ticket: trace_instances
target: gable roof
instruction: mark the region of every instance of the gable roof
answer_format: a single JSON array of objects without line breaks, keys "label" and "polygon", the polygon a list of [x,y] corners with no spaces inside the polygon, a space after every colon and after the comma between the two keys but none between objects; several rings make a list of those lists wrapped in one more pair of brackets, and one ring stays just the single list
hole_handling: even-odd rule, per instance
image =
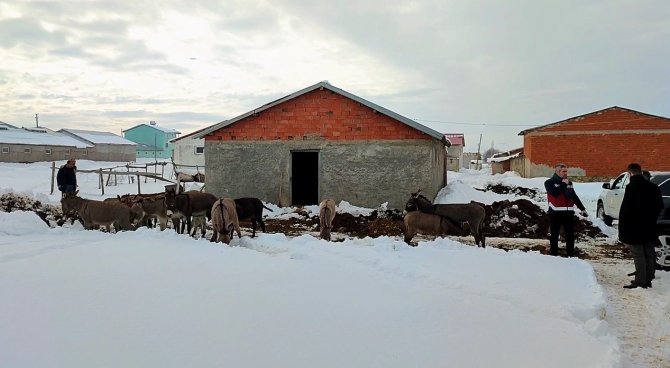
[{"label": "gable roof", "polygon": [[105,144],[128,145],[136,145],[136,143],[128,140],[120,136],[110,132],[69,129],[61,129],[57,132],[63,133],[84,141],[91,144]]},{"label": "gable roof", "polygon": [[195,137],[193,136],[203,131],[204,130],[209,128],[209,126],[206,127],[202,128],[188,134],[184,135],[183,136],[171,139],[170,142],[173,143],[180,141],[186,138],[200,139],[203,137]]},{"label": "gable roof", "polygon": [[263,111],[300,96],[318,89],[326,89],[360,103],[376,111],[403,123],[432,137],[441,141],[445,139],[443,134],[423,125],[419,123],[369,101],[338,88],[326,81],[322,81],[267,104],[231,119],[213,125],[203,129],[192,137],[195,138],[202,138],[209,134],[226,127],[255,114]]},{"label": "gable roof", "polygon": [[624,108],[617,106],[614,106],[607,108],[593,112],[573,117],[556,122],[528,129],[522,131],[517,135],[522,135],[557,125],[569,122],[569,121],[586,117],[592,115],[601,113],[610,110],[618,109],[655,118],[658,118],[668,120],[670,123],[670,118],[649,114],[630,109]]},{"label": "gable roof", "polygon": [[35,131],[31,131],[19,128],[15,129],[0,130],[0,143],[30,145],[53,146],[64,146],[80,148],[88,148],[93,146],[85,142],[62,133],[46,131],[41,132]]},{"label": "gable roof", "polygon": [[7,128],[11,128],[16,129],[19,128],[15,126],[8,123],[7,123],[0,121],[0,127]]},{"label": "gable roof", "polygon": [[451,142],[451,145],[459,145],[464,146],[465,144],[464,134],[458,133],[447,133],[443,135]]},{"label": "gable roof", "polygon": [[156,125],[152,125],[143,123],[144,124],[139,124],[133,127],[123,130],[122,131],[122,132],[126,132],[130,130],[132,130],[141,126],[144,126],[152,128],[165,133],[171,133],[182,134],[178,131],[170,128],[166,128],[160,127]]}]

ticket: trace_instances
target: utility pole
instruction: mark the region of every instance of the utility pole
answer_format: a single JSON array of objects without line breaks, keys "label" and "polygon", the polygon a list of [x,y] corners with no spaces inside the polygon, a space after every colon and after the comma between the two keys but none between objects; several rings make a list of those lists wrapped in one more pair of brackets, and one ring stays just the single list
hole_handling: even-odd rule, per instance
[{"label": "utility pole", "polygon": [[479,171],[481,168],[481,155],[480,150],[481,146],[482,134],[480,133],[478,148],[477,155],[477,162],[476,166]]},{"label": "utility pole", "polygon": [[39,114],[37,112],[35,115],[36,127],[39,128],[38,117]]}]

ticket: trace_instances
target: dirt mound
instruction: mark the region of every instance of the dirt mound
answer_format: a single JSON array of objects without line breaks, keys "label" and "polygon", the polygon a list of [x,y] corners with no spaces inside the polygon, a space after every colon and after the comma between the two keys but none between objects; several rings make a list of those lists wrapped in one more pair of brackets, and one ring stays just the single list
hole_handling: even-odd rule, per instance
[{"label": "dirt mound", "polygon": [[0,196],[0,210],[5,212],[20,211],[34,211],[49,227],[62,226],[67,221],[73,219],[63,215],[60,205],[54,205],[44,204],[39,201],[29,197],[12,193],[7,193]]},{"label": "dirt mound", "polygon": [[507,186],[500,184],[490,184],[482,191],[491,191],[498,194],[511,194],[519,196],[525,196],[535,200],[540,200],[546,197],[544,194],[535,189],[515,186]]},{"label": "dirt mound", "polygon": [[[550,223],[549,215],[537,205],[526,199],[520,199],[512,201],[507,200],[495,202],[490,205],[484,205],[487,214],[487,218],[485,232],[487,236],[493,237],[544,239],[548,238]],[[599,228],[583,218],[578,217],[575,223],[575,235],[577,240],[582,240],[590,238],[606,237]]]}]

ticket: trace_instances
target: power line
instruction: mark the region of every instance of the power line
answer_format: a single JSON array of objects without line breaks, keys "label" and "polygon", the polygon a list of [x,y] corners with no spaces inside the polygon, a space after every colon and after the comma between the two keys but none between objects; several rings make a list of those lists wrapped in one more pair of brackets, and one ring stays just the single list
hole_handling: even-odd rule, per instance
[{"label": "power line", "polygon": [[434,123],[446,124],[465,125],[473,125],[492,126],[496,126],[519,127],[533,127],[537,126],[537,124],[533,124],[529,125],[525,124],[505,124],[483,123],[475,123],[459,122],[441,121],[422,119],[415,118],[412,120]]}]

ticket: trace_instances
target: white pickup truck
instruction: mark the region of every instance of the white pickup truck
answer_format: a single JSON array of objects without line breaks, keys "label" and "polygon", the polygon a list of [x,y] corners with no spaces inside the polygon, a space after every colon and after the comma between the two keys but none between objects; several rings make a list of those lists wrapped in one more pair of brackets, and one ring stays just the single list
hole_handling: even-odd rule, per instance
[{"label": "white pickup truck", "polygon": [[[670,173],[652,175],[650,181],[656,184],[660,187],[665,207],[659,216],[657,223],[659,232],[659,242],[656,247],[657,259],[657,268],[670,270]],[[607,226],[612,226],[613,220],[618,219],[619,212],[625,191],[625,187],[629,182],[629,173],[623,173],[608,183],[603,183],[603,190],[599,197],[597,205],[597,217],[603,221]]]}]

